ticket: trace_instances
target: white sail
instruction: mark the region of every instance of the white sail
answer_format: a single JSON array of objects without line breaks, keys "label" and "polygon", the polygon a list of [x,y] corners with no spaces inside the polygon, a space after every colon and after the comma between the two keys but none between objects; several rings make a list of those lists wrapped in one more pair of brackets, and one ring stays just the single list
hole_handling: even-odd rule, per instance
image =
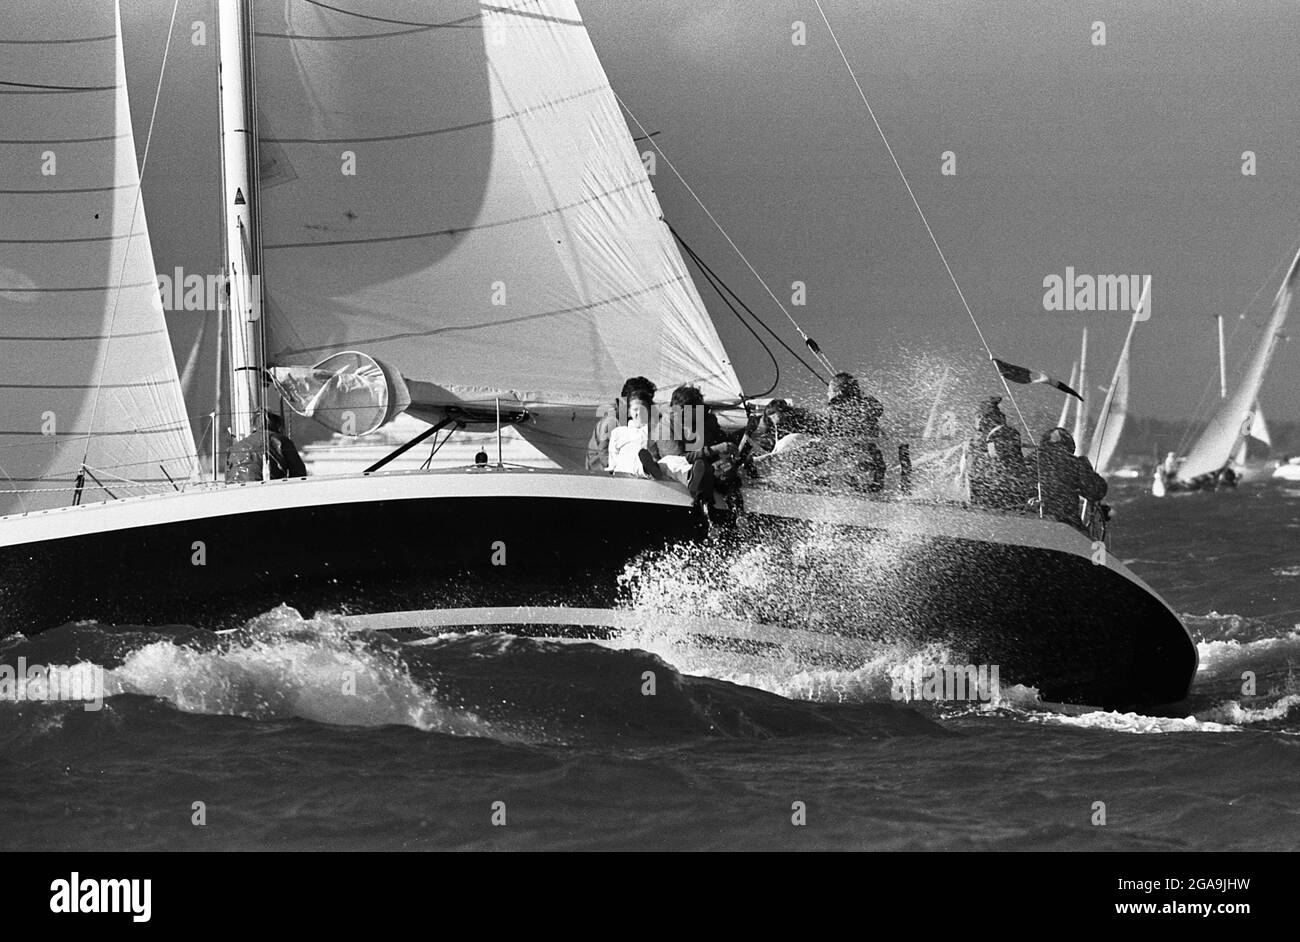
[{"label": "white sail", "polygon": [[1108,472],[1127,419],[1131,346],[1137,326],[1143,319],[1149,318],[1151,278],[1147,277],[1135,305],[1134,312],[1111,381],[1106,393],[1089,446],[1085,452],[1098,473],[1104,475]]},{"label": "white sail", "polygon": [[646,375],[664,390],[692,381],[711,399],[735,398],[738,380],[669,232],[643,165],[573,0],[510,0],[489,6],[470,0],[432,4],[419,0],[353,0],[347,10],[301,2],[259,5],[255,24],[265,286],[271,364],[309,364],[344,348],[363,351],[393,365],[411,382],[412,408],[469,402],[519,404],[554,421],[522,426],[523,433],[564,465],[581,466],[593,408],[615,396],[628,375]]},{"label": "white sail", "polygon": [[1257,400],[1254,404],[1253,417],[1248,436],[1266,446],[1272,446],[1271,436],[1262,409]]},{"label": "white sail", "polygon": [[1127,343],[1121,353],[1112,389],[1108,393],[1108,408],[1104,405],[1087,452],[1089,458],[1098,473],[1104,475],[1108,473],[1127,419],[1129,387],[1129,347]]},{"label": "white sail", "polygon": [[0,328],[0,514],[73,504],[75,480],[84,463],[90,473],[81,500],[108,499],[95,477],[115,496],[136,496],[189,478],[195,468],[194,447],[164,319],[142,201],[125,79],[117,4],[59,0],[41,4],[38,17],[25,3],[0,6]]},{"label": "white sail", "polygon": [[1084,454],[1089,417],[1089,406],[1092,397],[1088,386],[1087,373],[1087,327],[1082,331],[1081,352],[1079,364],[1078,389],[1083,399],[1076,403],[1073,435],[1076,445],[1076,454]]},{"label": "white sail", "polygon": [[1216,472],[1227,464],[1242,437],[1248,435],[1254,407],[1272,357],[1280,340],[1295,288],[1300,259],[1299,253],[1293,261],[1275,298],[1272,314],[1241,380],[1222,404],[1178,470],[1179,480],[1188,481],[1203,474]]},{"label": "white sail", "polygon": [[1239,442],[1232,463],[1239,468],[1244,468],[1247,462],[1249,451],[1249,442],[1253,440],[1271,447],[1271,439],[1261,407],[1257,401],[1253,405],[1252,413],[1243,423]]},{"label": "white sail", "polygon": [[[1058,420],[1057,427],[1064,428],[1066,427],[1072,403],[1078,403],[1072,396],[1065,396],[1060,415]],[[1076,360],[1072,365],[1070,376],[1069,385],[1073,388],[1077,388],[1079,363]]]}]

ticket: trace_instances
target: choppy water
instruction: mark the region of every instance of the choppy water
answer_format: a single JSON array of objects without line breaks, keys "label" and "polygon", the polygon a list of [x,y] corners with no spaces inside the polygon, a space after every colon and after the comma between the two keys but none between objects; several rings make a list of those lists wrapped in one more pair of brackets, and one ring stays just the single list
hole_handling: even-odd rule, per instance
[{"label": "choppy water", "polygon": [[[75,704],[0,702],[0,847],[8,849],[826,848],[855,849],[1297,849],[1300,837],[1300,489],[1268,487],[1156,501],[1120,488],[1114,550],[1185,615],[1198,641],[1202,663],[1186,718],[1054,713],[1035,707],[1032,690],[1012,689],[995,705],[936,708],[894,702],[887,668],[900,652],[881,648],[850,669],[817,669],[688,643],[684,637],[652,630],[602,643],[545,641],[479,631],[405,647],[380,635],[347,635],[328,615],[308,620],[279,609],[231,637],[179,630],[108,630],[91,622],[0,642],[0,662],[104,666],[107,699],[97,713]],[[664,587],[642,581],[636,588],[641,605]],[[1245,671],[1255,674],[1255,694],[1242,693]],[[655,696],[642,695],[648,671],[654,675]],[[193,824],[199,801],[207,824]]]}]

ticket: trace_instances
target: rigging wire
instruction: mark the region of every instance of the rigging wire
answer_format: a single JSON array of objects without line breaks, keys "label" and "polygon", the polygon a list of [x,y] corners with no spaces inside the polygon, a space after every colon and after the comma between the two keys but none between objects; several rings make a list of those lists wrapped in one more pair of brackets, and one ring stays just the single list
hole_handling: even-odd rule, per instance
[{"label": "rigging wire", "polygon": [[[721,279],[680,235],[671,224],[667,224],[671,233],[689,257],[712,283],[716,282],[715,291],[720,286],[739,304],[741,308],[761,326],[798,362],[823,384],[829,382],[826,377],[801,357],[798,351],[790,346]],[[771,356],[771,350],[759,339],[760,343]]]},{"label": "rigging wire", "polygon": [[[882,128],[856,74],[843,49],[822,7],[820,0],[813,0],[819,13],[854,85],[903,183],[923,225],[936,250],[985,351],[992,362],[995,358],[975,315],[967,301],[954,273]],[[1004,389],[1028,435],[1032,438],[1032,431],[1011,391],[1008,381],[997,366],[993,364]]]},{"label": "rigging wire", "polygon": [[[127,240],[114,293],[114,301],[105,338],[105,347],[111,344],[125,277],[125,269],[131,256],[132,242],[135,237],[135,222],[142,204],[142,187],[164,79],[180,0],[174,0],[173,8],[156,87],[144,148],[141,159],[131,217],[127,232]],[[84,468],[88,460],[96,417],[109,358],[105,355],[101,361],[86,432],[85,447],[81,463]]]},{"label": "rigging wire", "polygon": [[761,393],[749,394],[741,393],[743,400],[767,396],[779,386],[781,374],[780,365],[775,355],[755,329],[745,320],[727,295],[716,278],[683,242],[683,247],[712,287],[736,318],[750,333],[770,358],[774,371],[774,377],[770,386]]},{"label": "rigging wire", "polygon": [[830,373],[837,372],[830,360],[823,354],[817,344],[803,329],[713,214],[649,133],[646,128],[617,93],[613,92],[617,101],[672,172],[677,179],[700,207],[737,255],[766,291],[801,337],[808,348]]}]

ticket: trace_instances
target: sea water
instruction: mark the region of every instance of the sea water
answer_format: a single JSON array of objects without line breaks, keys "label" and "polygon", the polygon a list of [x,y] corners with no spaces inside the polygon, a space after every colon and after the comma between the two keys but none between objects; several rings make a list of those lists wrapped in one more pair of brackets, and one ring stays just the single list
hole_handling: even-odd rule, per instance
[{"label": "sea water", "polygon": [[[1113,551],[1182,614],[1199,648],[1201,666],[1183,716],[1053,711],[1038,703],[1034,689],[1004,688],[997,697],[950,704],[896,700],[892,672],[906,658],[942,661],[954,652],[903,650],[890,641],[833,668],[700,642],[666,626],[644,628],[599,642],[552,641],[470,631],[413,647],[378,634],[349,634],[334,616],[276,608],[229,636],[178,628],[107,628],[91,621],[0,641],[0,663],[62,665],[70,677],[99,676],[101,701],[21,695],[11,686],[0,703],[0,849],[725,849],[1298,849],[1300,829],[1300,489],[1280,485],[1155,500],[1137,482],[1116,487]],[[798,606],[800,598],[765,599],[761,544],[704,580],[682,580],[691,557],[657,557],[630,572],[629,602],[651,612],[667,593],[693,592],[688,609],[708,615],[744,600]]]}]

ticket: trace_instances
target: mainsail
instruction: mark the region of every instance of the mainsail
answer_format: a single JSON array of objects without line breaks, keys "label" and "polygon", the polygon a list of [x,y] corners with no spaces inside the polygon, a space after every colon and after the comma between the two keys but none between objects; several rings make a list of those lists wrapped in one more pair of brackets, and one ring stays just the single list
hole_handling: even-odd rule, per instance
[{"label": "mainsail", "polygon": [[409,382],[413,414],[471,403],[529,411],[522,432],[562,465],[581,467],[593,409],[615,395],[628,375],[646,375],[664,390],[692,381],[712,400],[735,399],[740,384],[661,215],[661,208],[573,0],[510,0],[490,6],[467,0],[432,5],[422,0],[354,0],[346,10],[303,0],[284,0],[257,9],[256,62],[268,358],[273,365],[311,364],[339,350],[360,350],[394,366]]},{"label": "mainsail", "polygon": [[39,18],[25,4],[5,4],[0,13],[0,260],[0,514],[70,505],[82,466],[88,470],[81,501],[136,495],[188,480],[195,469],[194,447],[164,319],[140,190],[127,93],[117,4],[57,0],[42,4]]},{"label": "mainsail", "polygon": [[1272,313],[1240,383],[1224,401],[1177,471],[1178,478],[1185,482],[1205,474],[1219,471],[1228,463],[1241,438],[1249,435],[1255,405],[1269,365],[1278,344],[1283,336],[1282,332],[1296,285],[1297,272],[1300,267],[1300,254],[1296,255],[1275,298]]}]

